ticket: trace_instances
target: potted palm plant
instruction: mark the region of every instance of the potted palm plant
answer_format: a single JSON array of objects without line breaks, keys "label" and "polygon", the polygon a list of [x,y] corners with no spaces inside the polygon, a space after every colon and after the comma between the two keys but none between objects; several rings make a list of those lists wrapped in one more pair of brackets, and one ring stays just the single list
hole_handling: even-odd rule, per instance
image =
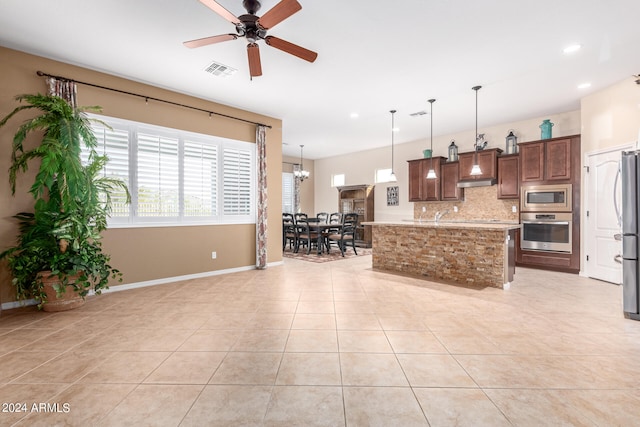
[{"label": "potted palm plant", "polygon": [[[124,193],[128,202],[129,194],[124,181],[100,175],[108,159],[95,151],[97,142],[91,128],[92,119],[87,116],[87,111],[100,111],[99,107],[83,107],[73,108],[61,97],[37,94],[17,96],[16,100],[27,103],[18,107],[0,121],[1,128],[15,115],[24,110],[36,109],[42,113],[19,126],[13,140],[9,181],[14,195],[18,173],[27,171],[30,164],[39,160],[38,170],[29,191],[35,199],[34,212],[20,212],[15,217],[19,222],[19,233],[16,245],[0,253],[0,259],[6,259],[11,272],[18,299],[35,298],[45,311],[59,311],[74,308],[82,304],[86,295],[92,290],[97,294],[107,287],[110,279],[121,279],[121,273],[109,264],[110,257],[102,251],[100,233],[105,229],[112,206],[112,193]],[[25,141],[32,132],[42,132],[41,142],[31,149],[25,149]],[[83,164],[81,155],[83,146],[89,154]]]}]

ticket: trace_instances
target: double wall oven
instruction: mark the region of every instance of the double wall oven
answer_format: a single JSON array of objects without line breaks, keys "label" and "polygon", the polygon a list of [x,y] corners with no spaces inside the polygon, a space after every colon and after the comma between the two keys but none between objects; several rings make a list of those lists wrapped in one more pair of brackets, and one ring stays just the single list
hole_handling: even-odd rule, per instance
[{"label": "double wall oven", "polygon": [[521,227],[522,225],[520,244],[522,250],[529,250],[568,253],[572,253],[572,213],[573,209],[572,200],[572,184],[563,184],[561,185],[545,185],[523,186],[521,190]]}]

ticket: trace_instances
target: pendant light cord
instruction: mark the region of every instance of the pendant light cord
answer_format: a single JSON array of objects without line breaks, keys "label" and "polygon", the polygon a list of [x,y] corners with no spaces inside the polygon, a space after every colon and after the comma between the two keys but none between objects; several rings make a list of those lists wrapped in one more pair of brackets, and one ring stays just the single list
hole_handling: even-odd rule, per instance
[{"label": "pendant light cord", "polygon": [[396,112],[396,110],[390,110],[392,117],[391,137],[392,147],[392,166],[391,170],[392,176],[394,173],[394,115]]},{"label": "pendant light cord", "polygon": [[477,133],[478,127],[478,91],[483,86],[474,86],[472,89],[474,90],[476,95],[475,98],[476,98],[475,103],[475,130],[474,141],[475,161],[476,166],[478,161],[477,159],[478,153],[477,155],[478,149],[478,131]]},{"label": "pendant light cord", "polygon": [[431,165],[430,169],[433,170],[433,103],[437,100],[433,99],[429,99],[428,101],[430,104],[430,142],[431,158],[430,165]]}]

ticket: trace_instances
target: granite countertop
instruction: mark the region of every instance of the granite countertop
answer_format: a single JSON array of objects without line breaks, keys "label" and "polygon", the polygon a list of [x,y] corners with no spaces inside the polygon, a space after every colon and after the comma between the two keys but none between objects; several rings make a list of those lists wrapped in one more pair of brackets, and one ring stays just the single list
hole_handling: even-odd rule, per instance
[{"label": "granite countertop", "polygon": [[437,222],[433,220],[403,220],[397,221],[384,221],[364,222],[363,225],[371,225],[375,226],[380,225],[406,227],[410,226],[414,227],[435,228],[468,229],[508,230],[513,229],[519,229],[521,225],[517,222],[504,220],[475,220],[471,221],[441,220]]}]

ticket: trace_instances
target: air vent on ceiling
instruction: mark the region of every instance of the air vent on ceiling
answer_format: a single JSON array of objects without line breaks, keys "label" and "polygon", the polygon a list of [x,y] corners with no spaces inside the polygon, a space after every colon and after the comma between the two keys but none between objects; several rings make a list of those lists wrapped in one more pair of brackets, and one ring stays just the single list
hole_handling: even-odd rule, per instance
[{"label": "air vent on ceiling", "polygon": [[213,62],[205,68],[204,71],[218,77],[222,77],[224,78],[229,77],[236,73],[237,69],[230,67],[226,65],[215,62]]},{"label": "air vent on ceiling", "polygon": [[426,111],[422,110],[422,111],[415,112],[410,114],[410,116],[414,117],[419,116],[425,115],[428,114]]}]

